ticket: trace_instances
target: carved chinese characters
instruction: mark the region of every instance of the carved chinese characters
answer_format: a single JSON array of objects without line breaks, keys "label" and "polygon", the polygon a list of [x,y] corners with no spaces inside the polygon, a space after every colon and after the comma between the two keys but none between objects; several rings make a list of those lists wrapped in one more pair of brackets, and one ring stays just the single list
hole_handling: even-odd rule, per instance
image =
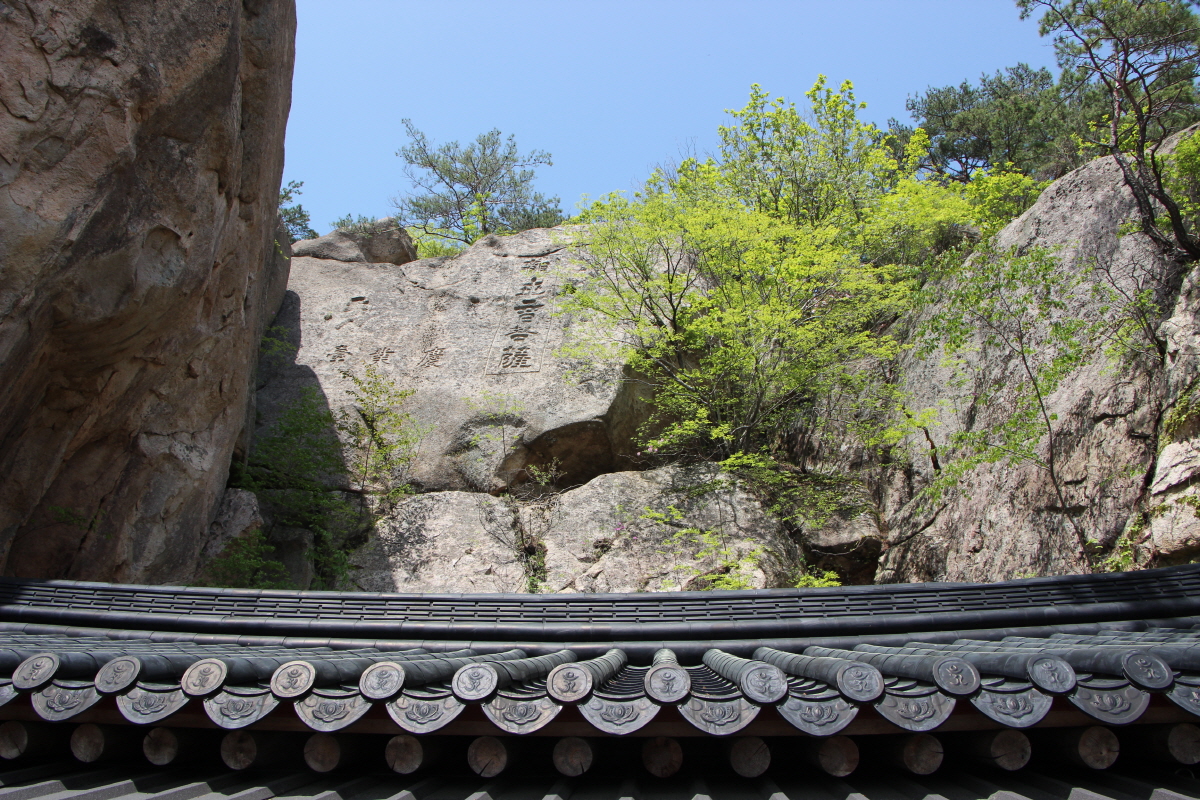
[{"label": "carved chinese characters", "polygon": [[540,371],[547,330],[543,323],[546,306],[545,300],[551,292],[544,277],[531,269],[522,274],[523,279],[494,338],[487,368],[487,374],[503,374]]}]

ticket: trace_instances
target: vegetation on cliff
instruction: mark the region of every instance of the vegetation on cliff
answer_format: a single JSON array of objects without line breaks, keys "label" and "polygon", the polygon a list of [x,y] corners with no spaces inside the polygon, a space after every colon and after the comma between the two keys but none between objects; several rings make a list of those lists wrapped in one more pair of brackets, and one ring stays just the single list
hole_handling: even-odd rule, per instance
[{"label": "vegetation on cliff", "polygon": [[[1129,566],[1129,541],[1101,544],[1076,519],[1081,512],[1057,461],[1063,424],[1046,401],[1073,372],[1104,357],[1118,370],[1137,358],[1163,359],[1157,328],[1173,295],[1157,286],[1128,290],[1098,261],[1068,272],[1050,249],[1002,249],[993,237],[1034,203],[1049,181],[1100,155],[1115,162],[1138,207],[1125,230],[1145,236],[1181,275],[1200,257],[1200,133],[1181,139],[1170,153],[1161,149],[1166,138],[1200,118],[1196,85],[1200,40],[1195,14],[1185,0],[1019,0],[1022,15],[1042,14],[1042,34],[1054,37],[1061,76],[1021,64],[958,86],[927,89],[908,101],[916,126],[892,122],[886,131],[864,121],[850,81],[834,87],[821,75],[801,107],[754,84],[747,103],[719,130],[718,152],[658,168],[632,196],[616,193],[589,203],[573,221],[570,245],[588,269],[587,279],[562,277],[562,310],[578,323],[563,354],[580,360],[623,361],[649,390],[653,409],[639,432],[639,456],[646,464],[716,462],[753,489],[795,531],[877,509],[866,476],[803,451],[813,431],[826,431],[863,464],[889,464],[900,441],[913,434],[928,440],[935,479],[918,489],[918,503],[933,507],[970,472],[985,464],[1027,465],[1041,471],[1056,497],[1050,510],[1061,516],[1091,569]],[[435,147],[407,120],[410,145],[399,151],[418,190],[398,200],[396,224],[413,230],[423,256],[453,253],[487,235],[561,223],[558,201],[532,191],[533,168],[551,160],[545,152],[523,154],[497,131]],[[397,411],[399,395],[370,413],[395,429],[385,448],[367,427],[341,424],[342,443],[356,454],[359,515],[394,501],[404,490],[403,458],[417,440]],[[972,404],[1001,410],[986,425],[954,432],[934,446],[937,409],[916,407],[904,389],[903,354],[914,349],[943,360],[972,392]],[[259,460],[245,485],[276,492],[297,490],[279,483],[280,468]],[[1014,371],[988,373],[971,360],[983,348],[1002,353]],[[710,585],[736,589],[733,562]],[[348,216],[336,224],[366,230],[381,223]],[[803,586],[834,579],[800,571],[793,580]],[[300,488],[323,503],[345,503],[330,493]],[[710,531],[684,527],[686,534],[708,543]],[[324,508],[321,526],[337,516]],[[318,571],[336,578],[336,564]]]}]

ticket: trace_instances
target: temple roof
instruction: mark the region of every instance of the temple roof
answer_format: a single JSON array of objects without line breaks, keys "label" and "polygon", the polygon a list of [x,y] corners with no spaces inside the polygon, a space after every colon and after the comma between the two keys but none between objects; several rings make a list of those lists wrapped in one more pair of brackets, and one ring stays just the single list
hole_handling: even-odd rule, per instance
[{"label": "temple roof", "polygon": [[[1200,763],[1200,605],[1200,564],[1144,572],[1020,580],[997,584],[929,584],[797,590],[616,595],[394,595],[153,587],[55,581],[0,580],[0,720],[0,753],[17,767],[41,757],[101,762],[136,739],[168,769],[182,770],[181,752],[220,753],[226,765],[265,768],[268,750],[280,763],[311,756],[309,767],[347,768],[353,755],[378,750],[364,770],[403,763],[427,767],[435,751],[471,747],[451,760],[482,771],[517,760],[560,768],[625,750],[671,774],[690,760],[696,779],[721,779],[707,765],[783,780],[780,755],[801,752],[818,773],[849,775],[846,764],[897,765],[914,775],[945,758],[953,769],[984,763],[1016,775],[1038,751],[1093,768],[1110,767],[1124,749],[1177,764]],[[554,755],[533,753],[557,740]]]}]

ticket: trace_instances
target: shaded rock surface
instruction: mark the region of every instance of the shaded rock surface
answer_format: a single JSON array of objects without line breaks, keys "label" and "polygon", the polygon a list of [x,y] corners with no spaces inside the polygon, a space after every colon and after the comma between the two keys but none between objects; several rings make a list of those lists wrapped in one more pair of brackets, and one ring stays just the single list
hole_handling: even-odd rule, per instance
[{"label": "shaded rock surface", "polygon": [[206,563],[219,554],[233,540],[250,534],[264,526],[264,521],[257,496],[252,492],[244,489],[230,488],[225,491],[218,506],[216,515],[210,527],[206,543],[200,555],[200,563]]},{"label": "shaded rock surface", "polygon": [[620,472],[603,475],[578,488],[539,499],[498,498],[483,493],[437,492],[416,496],[401,503],[393,515],[380,523],[370,541],[351,556],[351,585],[367,591],[465,591],[622,592],[714,588],[761,588],[786,585],[795,554],[781,527],[752,496],[713,469],[668,467],[644,472]]},{"label": "shaded rock surface", "polygon": [[248,444],[254,357],[265,323],[278,307],[287,279],[287,262],[276,243],[276,213],[292,72],[295,11],[293,0],[186,0],[154,4],[95,0],[35,2],[12,0],[0,6],[0,360],[0,557],[5,575],[156,583],[188,580],[195,570],[226,481],[231,455]]},{"label": "shaded rock surface", "polygon": [[403,502],[390,517],[378,523],[370,541],[351,556],[350,584],[355,588],[375,592],[519,592],[527,590],[528,583],[516,547],[516,530],[511,509],[501,500],[486,494],[462,492],[438,492],[416,496]]},{"label": "shaded rock surface", "polygon": [[424,436],[408,477],[424,491],[490,491],[525,481],[527,465],[558,465],[561,486],[579,485],[628,461],[631,436],[646,408],[635,400],[618,363],[590,371],[555,354],[571,321],[554,313],[559,282],[571,280],[562,231],[534,230],[507,237],[489,236],[457,257],[425,259],[400,265],[293,257],[288,295],[273,326],[296,350],[291,361],[262,366],[258,398],[263,432],[308,389],[315,389],[336,414],[348,406],[353,385],[346,373],[362,378],[371,367],[403,389],[415,391],[405,407]]}]

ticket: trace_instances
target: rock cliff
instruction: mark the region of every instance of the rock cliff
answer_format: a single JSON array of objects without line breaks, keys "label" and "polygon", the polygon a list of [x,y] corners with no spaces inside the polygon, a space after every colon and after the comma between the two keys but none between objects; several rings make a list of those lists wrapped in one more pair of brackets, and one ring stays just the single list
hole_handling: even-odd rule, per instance
[{"label": "rock cliff", "polygon": [[[296,350],[288,363],[264,365],[259,395],[260,431],[269,430],[283,410],[307,389],[317,390],[335,414],[348,406],[352,375],[361,379],[369,367],[414,394],[405,407],[424,434],[409,477],[421,490],[494,491],[527,480],[526,467],[556,465],[562,486],[578,485],[629,462],[632,433],[641,419],[631,384],[623,383],[621,365],[613,363],[592,374],[555,354],[571,321],[556,314],[554,295],[577,269],[568,263],[565,232],[537,229],[510,237],[489,236],[458,256],[419,260],[402,264],[362,262],[356,252],[340,252],[339,258],[293,257],[288,295],[273,329]],[[320,239],[297,243],[297,252],[333,252]]]},{"label": "rock cliff", "polygon": [[[455,258],[382,265],[364,258],[369,242],[328,238],[302,244],[293,262],[291,291],[277,322],[297,349],[293,363],[263,372],[261,432],[310,385],[336,410],[348,406],[348,374],[373,366],[414,392],[407,408],[426,433],[409,476],[424,495],[402,502],[351,555],[350,583],[372,591],[631,591],[730,586],[783,586],[793,582],[802,560],[854,582],[989,580],[1177,562],[1199,554],[1200,402],[1191,389],[1200,377],[1200,283],[1182,265],[1164,259],[1141,234],[1120,235],[1136,208],[1115,164],[1099,159],[1056,182],[995,240],[999,250],[1052,252],[1063,284],[1074,286],[1062,315],[1085,320],[1114,313],[1113,298],[1150,291],[1160,310],[1147,318],[1143,353],[1116,356],[1111,348],[1093,347],[1045,400],[1054,427],[1056,491],[1047,469],[1048,437],[1038,441],[1035,460],[980,463],[932,503],[922,492],[954,458],[955,436],[997,428],[1011,412],[1023,374],[1016,354],[981,338],[954,364],[937,351],[906,350],[897,366],[906,409],[932,415],[882,460],[848,446],[849,437],[801,430],[795,447],[804,468],[844,474],[860,484],[867,508],[840,514],[815,529],[789,531],[729,479],[670,468],[640,472],[632,436],[647,414],[645,404],[617,362],[586,375],[557,349],[574,323],[555,312],[555,293],[569,289],[579,266],[570,258],[569,231],[531,231],[512,237],[489,237]],[[897,321],[897,335],[912,343],[922,318]],[[534,480],[550,464],[560,469],[551,492]],[[1107,297],[1090,290],[1103,283]]]},{"label": "rock cliff", "polygon": [[[907,351],[900,363],[907,408],[934,410],[932,422],[906,439],[886,463],[865,463],[861,454],[840,450],[837,441],[813,439],[802,444],[812,463],[860,475],[874,510],[807,533],[806,547],[817,562],[870,575],[878,582],[946,580],[993,581],[1025,576],[1176,563],[1200,554],[1200,500],[1192,483],[1200,468],[1192,389],[1200,375],[1196,337],[1200,292],[1187,266],[1165,259],[1141,233],[1121,235],[1122,224],[1135,216],[1136,206],[1114,162],[1100,158],[1047,187],[1035,205],[997,235],[997,247],[1023,254],[1042,247],[1054,252],[1064,284],[1079,283],[1063,314],[1086,321],[1120,313],[1111,300],[1147,292],[1160,309],[1146,317],[1142,354],[1117,356],[1111,348],[1097,347],[1067,373],[1045,404],[1055,430],[1054,462],[1062,493],[1061,501],[1048,472],[1049,438],[1038,432],[1037,462],[1003,460],[978,465],[935,503],[916,496],[954,456],[953,436],[996,428],[1013,407],[1013,390],[1024,378],[1019,360],[1013,351],[980,338],[960,363],[949,364],[940,352]],[[1044,337],[1047,319],[1032,328],[1032,339]],[[1006,387],[983,402],[983,387]],[[920,320],[901,323],[909,337]]]},{"label": "rock cliff", "polygon": [[[834,431],[798,430],[791,445],[801,466],[857,480],[867,511],[848,509],[813,530],[791,530],[772,517],[760,499],[709,465],[647,467],[634,442],[648,411],[644,390],[621,363],[576,362],[559,349],[578,322],[559,313],[556,297],[579,278],[568,228],[486,237],[457,256],[419,260],[409,237],[386,221],[296,244],[294,256],[275,225],[296,26],[293,0],[141,2],[7,0],[0,14],[0,306],[0,562],[6,575],[160,583],[190,580],[232,540],[262,529],[294,582],[303,587],[332,569],[313,562],[316,548],[340,548],[342,580],[363,590],[592,592],[783,586],[794,583],[803,560],[854,581],[980,580],[1183,562],[1200,553],[1200,280],[1186,266],[1164,259],[1140,234],[1120,235],[1135,206],[1113,163],[1099,159],[1052,184],[1033,207],[999,234],[998,247],[1022,253],[1049,247],[1068,282],[1104,282],[1111,297],[1149,293],[1158,309],[1144,318],[1147,348],[1120,358],[1099,347],[1070,369],[1044,403],[1054,426],[1055,483],[1048,477],[1049,437],[1038,440],[1035,460],[982,462],[932,502],[921,493],[953,457],[955,437],[996,427],[1010,411],[1022,372],[1015,353],[981,339],[955,365],[914,347],[896,367],[907,409],[930,414],[883,458],[856,450]],[[282,518],[272,503],[226,479],[301,401],[319,404],[325,438],[344,458],[309,493],[362,511],[364,478],[354,476],[332,421],[352,410],[368,374],[409,392],[404,408],[420,441],[402,477],[420,493],[386,503],[370,532],[350,513],[338,538]],[[1112,313],[1110,302],[1081,289],[1060,313],[1082,320]],[[895,323],[910,343],[920,318]]]},{"label": "rock cliff", "polygon": [[351,557],[350,585],[368,591],[638,592],[722,588],[763,588],[788,584],[795,549],[778,520],[773,519],[754,498],[710,468],[667,467],[639,472],[626,471],[602,475],[577,488],[539,498],[503,497],[457,491],[424,494],[405,501],[377,526],[377,533]]},{"label": "rock cliff", "polygon": [[178,0],[168,3],[116,0],[8,0],[0,11],[0,262],[0,555],[5,575],[166,583],[192,577],[225,484],[232,454],[248,445],[253,402],[252,370],[262,330],[278,306],[287,281],[287,258],[277,243],[276,216],[293,61],[295,10],[293,0]]}]

